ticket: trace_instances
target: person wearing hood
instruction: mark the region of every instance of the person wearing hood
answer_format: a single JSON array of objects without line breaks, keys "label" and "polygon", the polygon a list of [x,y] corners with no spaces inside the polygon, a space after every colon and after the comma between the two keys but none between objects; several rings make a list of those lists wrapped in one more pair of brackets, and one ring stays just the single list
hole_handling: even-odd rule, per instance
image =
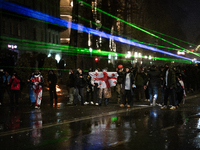
[{"label": "person wearing hood", "polygon": [[145,90],[148,85],[149,90],[150,102],[150,106],[154,106],[156,105],[156,101],[158,96],[158,89],[160,88],[161,84],[160,72],[156,67],[155,65],[151,65],[153,66],[151,67],[149,73],[148,71],[147,80],[144,86],[144,88]]},{"label": "person wearing hood", "polygon": [[57,95],[56,91],[57,77],[55,73],[54,74],[53,70],[49,70],[48,77],[49,88],[50,96],[50,101],[52,106],[53,104],[53,95],[55,99],[55,104],[57,104]]},{"label": "person wearing hood", "polygon": [[131,104],[133,100],[133,95],[134,93],[133,88],[136,88],[135,83],[134,77],[133,73],[130,72],[130,68],[128,67],[127,66],[123,77],[122,86],[123,95],[122,96],[122,104],[121,102],[120,107],[125,107],[126,103],[126,97],[128,101],[127,106],[129,109],[131,106]]}]

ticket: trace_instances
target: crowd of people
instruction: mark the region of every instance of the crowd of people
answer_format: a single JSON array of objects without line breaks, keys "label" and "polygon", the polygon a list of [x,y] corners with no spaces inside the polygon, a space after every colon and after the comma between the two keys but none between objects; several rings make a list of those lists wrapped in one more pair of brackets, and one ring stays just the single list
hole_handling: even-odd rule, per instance
[{"label": "crowd of people", "polygon": [[[172,110],[179,108],[180,104],[184,99],[186,95],[186,88],[188,93],[196,90],[200,88],[199,73],[198,67],[192,65],[180,66],[171,67],[171,63],[168,63],[163,66],[152,65],[148,67],[147,66],[135,67],[124,67],[120,64],[116,69],[117,75],[116,84],[114,88],[114,92],[116,92],[117,98],[117,102],[120,107],[129,107],[133,106],[134,100],[143,102],[148,101],[150,106],[160,106],[162,110],[168,108]],[[102,106],[102,98],[106,99],[105,100],[105,105],[108,105],[109,100],[112,96],[111,91],[111,87],[105,89],[101,88],[99,81],[95,78],[90,76],[90,73],[84,74],[80,68],[76,70],[70,69],[69,85],[70,87],[69,95],[70,99],[68,104],[72,104],[77,105],[77,100],[80,99],[81,105],[95,105]],[[98,72],[101,70],[97,69],[88,71],[91,72]],[[84,101],[84,88],[86,91],[86,98]],[[190,77],[192,73],[194,77]],[[106,70],[102,70],[103,73]],[[159,94],[159,99],[157,98]],[[194,79],[195,76],[196,82]]]},{"label": "crowd of people", "polygon": [[[106,68],[102,70],[98,68],[85,72],[80,68],[74,70],[69,68],[69,77],[67,86],[69,87],[69,98],[68,105],[94,105],[99,106],[103,105],[107,106],[112,95],[112,92],[117,95],[116,100],[120,107],[129,107],[133,106],[134,101],[149,102],[149,106],[160,106],[162,110],[168,108],[172,110],[178,108],[186,95],[186,90],[187,88],[187,93],[192,92],[200,88],[199,68],[195,66],[191,65],[171,67],[169,63],[162,66],[158,66],[152,65],[148,67],[147,66],[133,67],[119,65],[114,72],[109,72]],[[20,90],[20,83],[21,81],[16,72],[11,75],[6,71],[4,72],[0,69],[0,105],[2,105],[4,96],[7,91],[9,97],[11,106],[18,105]],[[27,80],[29,87],[29,94],[31,105],[36,108],[40,108],[42,99],[42,93],[44,85],[44,79],[39,70],[36,70]],[[48,80],[50,99],[51,104],[53,104],[53,98],[55,98],[55,103],[57,103],[57,95],[56,91],[57,77],[53,70],[49,70],[48,75]],[[111,90],[113,86],[113,90]]]}]

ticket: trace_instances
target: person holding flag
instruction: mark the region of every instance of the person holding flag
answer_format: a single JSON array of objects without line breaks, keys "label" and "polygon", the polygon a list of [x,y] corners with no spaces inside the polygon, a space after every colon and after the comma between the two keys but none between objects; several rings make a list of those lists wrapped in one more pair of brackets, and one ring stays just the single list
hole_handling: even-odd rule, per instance
[{"label": "person holding flag", "polygon": [[102,104],[102,99],[105,98],[105,106],[107,106],[109,102],[109,98],[111,97],[111,88],[112,86],[116,86],[117,81],[115,80],[117,80],[117,76],[118,76],[117,72],[107,72],[107,69],[103,69],[103,72],[89,72],[90,76],[96,81],[98,81],[99,93],[99,100],[98,102],[100,107]]}]

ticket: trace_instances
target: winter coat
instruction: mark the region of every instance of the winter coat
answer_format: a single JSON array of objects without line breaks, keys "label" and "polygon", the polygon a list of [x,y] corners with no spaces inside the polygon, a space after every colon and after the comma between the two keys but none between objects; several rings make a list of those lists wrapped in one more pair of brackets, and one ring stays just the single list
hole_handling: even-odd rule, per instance
[{"label": "winter coat", "polygon": [[49,74],[48,77],[48,82],[51,81],[51,84],[49,84],[49,87],[55,87],[57,82],[57,76],[53,73],[54,74]]},{"label": "winter coat", "polygon": [[[167,86],[167,88],[176,88],[176,74],[174,70],[170,69],[168,71]],[[166,87],[166,70],[165,73],[163,75],[163,86]]]},{"label": "winter coat", "polygon": [[119,72],[118,70],[117,74],[118,72],[117,83],[118,84],[122,84],[123,80],[124,73],[123,72]]},{"label": "winter coat", "polygon": [[136,78],[135,76],[135,81],[136,87],[143,87],[145,84],[146,78],[147,78],[145,74],[146,73],[137,73]]},{"label": "winter coat", "polygon": [[68,86],[71,88],[75,86],[75,77],[74,73],[71,73],[69,76],[69,81]]},{"label": "winter coat", "polygon": [[[86,80],[84,78],[83,74],[77,74],[76,77],[75,81],[76,79],[75,84],[75,86],[78,88],[84,88],[86,84]],[[79,77],[82,76],[82,78]]]},{"label": "winter coat", "polygon": [[14,79],[10,78],[9,82],[11,85],[11,90],[20,90],[20,80],[15,77]]},{"label": "winter coat", "polygon": [[[130,82],[131,88],[130,87],[131,93],[133,96],[133,90],[132,85],[135,84],[134,76],[133,73],[131,73],[129,74],[130,78]],[[123,78],[122,85],[123,95],[125,93],[125,89],[126,77],[127,73],[124,73]]]},{"label": "winter coat", "polygon": [[160,71],[156,70],[156,68],[151,68],[147,75],[147,79],[149,83],[148,82],[148,86],[152,87],[156,87],[154,86],[159,87],[160,87],[161,83],[161,80]]}]

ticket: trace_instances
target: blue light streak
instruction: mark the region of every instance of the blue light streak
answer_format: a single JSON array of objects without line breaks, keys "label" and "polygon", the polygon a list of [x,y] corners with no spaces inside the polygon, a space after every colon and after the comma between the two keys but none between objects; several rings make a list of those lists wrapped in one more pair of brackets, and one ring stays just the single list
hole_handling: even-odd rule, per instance
[{"label": "blue light streak", "polygon": [[[112,39],[119,42],[142,48],[156,52],[162,53],[168,55],[191,61],[193,61],[193,59],[192,59],[168,52],[162,50],[149,46],[139,43],[117,36],[112,35],[101,31],[99,31],[71,22],[58,18],[42,13],[25,7],[12,3],[2,0],[0,0],[0,8],[3,9],[9,10],[9,11],[17,13],[23,15],[40,20],[50,23],[56,24],[59,25],[77,30],[88,33],[108,39]],[[200,61],[195,61],[198,63],[200,63]]]}]

